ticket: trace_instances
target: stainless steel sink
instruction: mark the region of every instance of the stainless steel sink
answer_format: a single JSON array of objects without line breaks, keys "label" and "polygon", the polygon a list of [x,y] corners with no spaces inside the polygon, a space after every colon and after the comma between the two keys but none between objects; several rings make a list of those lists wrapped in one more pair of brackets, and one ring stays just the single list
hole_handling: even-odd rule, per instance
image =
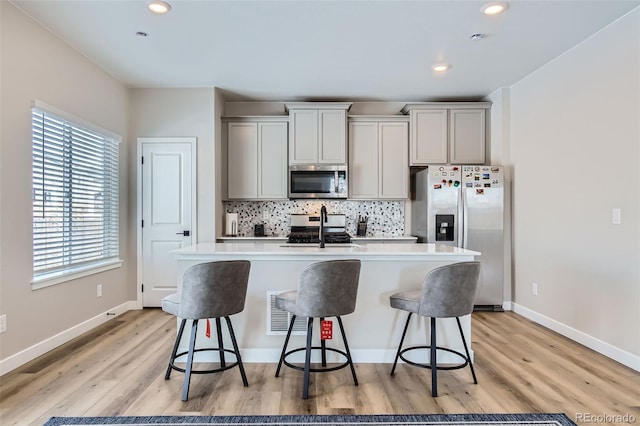
[{"label": "stainless steel sink", "polygon": [[[288,244],[283,244],[279,247],[288,248],[310,248],[312,247],[319,248],[318,243],[292,243]],[[349,243],[327,243],[324,248],[360,248],[361,245]]]}]

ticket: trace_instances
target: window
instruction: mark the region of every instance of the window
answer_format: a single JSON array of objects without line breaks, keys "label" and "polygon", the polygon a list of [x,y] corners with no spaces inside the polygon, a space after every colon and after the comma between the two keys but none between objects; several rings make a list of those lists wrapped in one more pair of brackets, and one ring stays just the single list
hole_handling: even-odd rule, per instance
[{"label": "window", "polygon": [[41,281],[54,280],[63,281],[97,268],[107,268],[111,265],[119,266],[118,183],[118,158],[119,138],[99,130],[95,126],[77,123],[66,118],[61,114],[52,113],[50,108],[41,108],[37,102],[32,111],[33,176],[32,182],[33,212],[33,254],[34,284]]}]

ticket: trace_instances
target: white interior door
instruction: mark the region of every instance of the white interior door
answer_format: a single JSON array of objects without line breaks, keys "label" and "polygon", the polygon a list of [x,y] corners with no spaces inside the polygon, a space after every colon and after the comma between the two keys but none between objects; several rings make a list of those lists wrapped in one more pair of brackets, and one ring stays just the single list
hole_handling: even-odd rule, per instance
[{"label": "white interior door", "polygon": [[140,265],[139,278],[141,285],[143,307],[160,307],[162,298],[177,291],[176,262],[172,250],[195,244],[195,138],[140,138],[139,147],[142,157],[140,164],[142,169],[141,178],[141,255],[142,261]]}]

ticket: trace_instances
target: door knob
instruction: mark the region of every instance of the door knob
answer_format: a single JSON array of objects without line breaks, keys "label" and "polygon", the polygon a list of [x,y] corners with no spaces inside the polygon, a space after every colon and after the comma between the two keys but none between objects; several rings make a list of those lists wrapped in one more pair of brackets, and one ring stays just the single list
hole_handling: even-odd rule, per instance
[{"label": "door knob", "polygon": [[184,230],[186,231],[176,233],[176,235],[189,236],[190,236],[190,231],[188,230]]}]

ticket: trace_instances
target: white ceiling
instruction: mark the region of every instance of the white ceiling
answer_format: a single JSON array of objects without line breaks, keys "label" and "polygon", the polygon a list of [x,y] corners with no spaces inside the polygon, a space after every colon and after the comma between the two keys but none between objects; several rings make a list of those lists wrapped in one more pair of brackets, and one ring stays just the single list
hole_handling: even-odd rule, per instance
[{"label": "white ceiling", "polygon": [[[607,0],[595,1],[573,0],[511,0],[507,12],[491,18],[480,13],[481,6],[489,1],[303,0],[274,1],[214,0],[169,0],[173,8],[167,15],[157,16],[148,11],[146,0],[11,0],[15,5],[129,87],[218,87],[224,90],[229,100],[342,100],[421,101],[479,99],[501,87],[511,85],[639,5],[640,0]],[[436,75],[430,67],[437,62],[448,62],[453,66],[445,75]],[[474,33],[486,33],[485,39],[474,41],[469,38]],[[135,35],[139,30],[149,34],[146,38]]]}]

